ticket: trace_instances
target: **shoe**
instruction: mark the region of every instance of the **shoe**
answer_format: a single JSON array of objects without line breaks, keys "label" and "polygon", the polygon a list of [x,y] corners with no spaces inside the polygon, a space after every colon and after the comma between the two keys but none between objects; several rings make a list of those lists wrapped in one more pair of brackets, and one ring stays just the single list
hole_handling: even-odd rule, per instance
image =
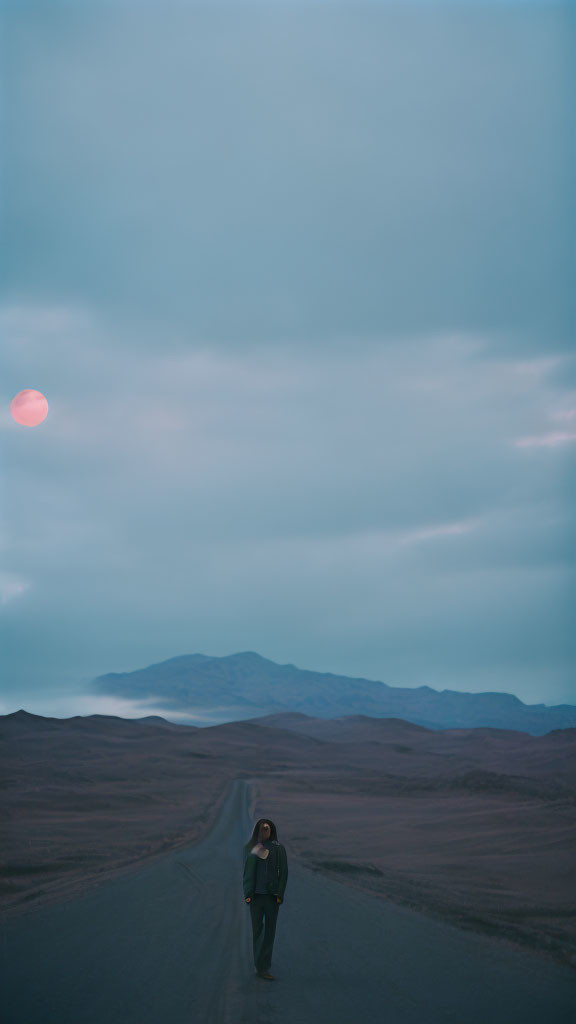
[{"label": "shoe", "polygon": [[262,972],[257,972],[258,976],[261,978],[268,980],[275,980],[274,976],[267,971],[260,971]]}]

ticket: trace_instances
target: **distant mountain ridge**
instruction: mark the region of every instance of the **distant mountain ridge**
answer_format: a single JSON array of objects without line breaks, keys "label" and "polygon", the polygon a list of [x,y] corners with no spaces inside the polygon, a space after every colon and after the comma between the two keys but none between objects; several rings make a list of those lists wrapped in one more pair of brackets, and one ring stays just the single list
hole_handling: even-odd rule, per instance
[{"label": "distant mountain ridge", "polygon": [[547,706],[543,704],[527,705],[514,695],[496,692],[468,693],[450,690],[437,691],[425,685],[417,688],[394,687],[382,682],[300,669],[291,664],[280,665],[254,652],[243,652],[223,657],[213,657],[201,654],[183,655],[129,673],[111,673],[97,677],[92,684],[94,693],[118,696],[136,701],[154,698],[165,713],[176,711],[201,712],[205,724],[215,724],[289,712],[330,719],[352,715],[364,715],[377,718],[395,717],[431,729],[488,727],[517,730],[540,735],[555,729],[576,727],[576,705]]}]

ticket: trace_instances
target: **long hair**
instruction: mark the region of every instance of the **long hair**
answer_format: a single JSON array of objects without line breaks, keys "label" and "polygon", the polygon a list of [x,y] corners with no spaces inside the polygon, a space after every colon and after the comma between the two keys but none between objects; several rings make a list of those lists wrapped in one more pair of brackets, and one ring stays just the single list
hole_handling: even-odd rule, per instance
[{"label": "long hair", "polygon": [[256,823],[251,837],[245,845],[245,849],[249,849],[258,842],[259,829],[261,824],[268,823],[270,827],[270,840],[277,840],[277,832],[275,824],[268,818],[261,818]]}]

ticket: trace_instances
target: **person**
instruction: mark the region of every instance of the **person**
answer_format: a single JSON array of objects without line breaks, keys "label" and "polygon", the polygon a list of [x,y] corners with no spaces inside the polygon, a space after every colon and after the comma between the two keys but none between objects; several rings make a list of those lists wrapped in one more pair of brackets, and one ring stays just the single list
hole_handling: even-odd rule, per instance
[{"label": "person", "polygon": [[284,846],[278,842],[276,826],[270,819],[259,819],[256,823],[251,837],[244,847],[245,860],[243,876],[244,901],[250,906],[253,940],[253,952],[256,975],[267,980],[275,980],[270,970],[279,907],[283,903],[288,875],[287,855]]}]

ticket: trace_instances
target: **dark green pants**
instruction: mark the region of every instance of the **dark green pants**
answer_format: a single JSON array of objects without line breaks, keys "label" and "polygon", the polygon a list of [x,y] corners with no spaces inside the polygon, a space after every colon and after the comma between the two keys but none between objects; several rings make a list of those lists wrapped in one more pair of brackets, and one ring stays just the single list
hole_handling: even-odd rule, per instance
[{"label": "dark green pants", "polygon": [[272,953],[279,907],[276,896],[271,894],[263,894],[255,893],[249,905],[250,909],[253,934],[253,947],[254,963],[257,971],[269,971],[271,966]]}]

